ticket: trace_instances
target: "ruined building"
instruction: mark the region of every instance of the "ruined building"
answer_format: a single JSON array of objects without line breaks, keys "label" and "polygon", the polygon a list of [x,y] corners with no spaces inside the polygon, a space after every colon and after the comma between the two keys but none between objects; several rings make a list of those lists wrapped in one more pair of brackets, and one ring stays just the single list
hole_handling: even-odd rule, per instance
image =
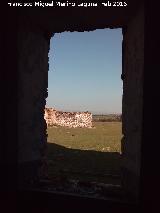
[{"label": "ruined building", "polygon": [[66,112],[58,111],[53,108],[45,108],[44,118],[45,118],[48,127],[49,126],[57,125],[59,126],[74,127],[72,128],[80,127],[84,127],[91,128],[92,126],[92,114],[88,112]]}]

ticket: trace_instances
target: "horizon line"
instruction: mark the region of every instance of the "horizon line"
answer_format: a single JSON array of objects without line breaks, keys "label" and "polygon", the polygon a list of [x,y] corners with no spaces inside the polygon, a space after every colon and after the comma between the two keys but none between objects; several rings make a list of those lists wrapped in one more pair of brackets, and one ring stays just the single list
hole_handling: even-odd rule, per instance
[{"label": "horizon line", "polygon": [[57,110],[58,111],[71,112],[91,112],[93,114],[104,114],[102,115],[107,114],[122,114],[122,112],[102,112],[101,110],[101,112],[90,110],[73,110],[65,109],[61,110],[63,109],[60,110],[55,108],[56,107],[45,106],[45,108],[53,108]]}]

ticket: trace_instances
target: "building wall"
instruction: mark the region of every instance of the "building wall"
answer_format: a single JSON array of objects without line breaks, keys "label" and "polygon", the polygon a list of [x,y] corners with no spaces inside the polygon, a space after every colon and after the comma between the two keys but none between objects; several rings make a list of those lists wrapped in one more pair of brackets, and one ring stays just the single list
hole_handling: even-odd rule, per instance
[{"label": "building wall", "polygon": [[26,183],[32,182],[36,181],[43,172],[41,169],[45,158],[46,147],[47,143],[46,128],[46,123],[44,119],[44,110],[46,102],[45,99],[47,97],[48,77],[48,58],[49,44],[42,31],[37,28],[32,28],[30,23],[24,21],[20,26],[18,34],[18,55],[19,59],[18,64],[18,72],[19,76],[18,83],[18,154],[19,176],[19,183],[22,181]]},{"label": "building wall", "polygon": [[66,112],[58,111],[52,108],[45,108],[45,113],[44,117],[46,121],[48,127],[49,126],[56,125],[76,128],[77,127],[84,127],[91,128],[92,126],[92,114],[89,112]]},{"label": "building wall", "polygon": [[130,20],[128,26],[123,29],[123,69],[122,77],[123,81],[123,93],[122,116],[122,131],[123,135],[122,144],[122,183],[124,188],[130,193],[136,197],[138,196],[139,190],[140,169],[141,165],[141,154],[142,132],[142,124],[143,94],[143,83],[144,61],[144,12],[142,8],[136,13],[134,18]]},{"label": "building wall", "polygon": [[[143,84],[143,56],[144,47],[143,43],[144,32],[143,25],[144,23],[143,10],[139,10],[139,12],[133,16],[127,25],[122,23],[116,24],[117,19],[115,17],[115,22],[111,19],[111,22],[106,22],[113,17],[111,12],[109,19],[102,17],[100,19],[98,14],[91,28],[89,21],[87,25],[85,19],[81,23],[82,16],[66,16],[76,23],[71,24],[64,19],[60,18],[61,14],[57,13],[57,17],[51,19],[47,11],[43,17],[40,10],[41,21],[34,15],[35,11],[30,11],[27,15],[31,14],[30,21],[26,18],[26,23],[21,19],[26,17],[22,15],[19,18],[19,22],[18,41],[18,125],[18,148],[19,176],[20,174],[19,182],[30,182],[37,178],[40,173],[45,158],[46,144],[46,123],[44,117],[44,110],[46,102],[48,82],[48,60],[49,42],[46,31],[49,22],[51,27],[48,31],[53,32],[62,32],[68,29],[72,31],[79,30],[89,30],[113,26],[118,27],[124,26],[123,35],[123,76],[123,110],[122,118],[123,126],[122,153],[123,162],[122,163],[122,183],[124,188],[132,195],[137,196],[139,188],[141,149],[141,142],[142,138],[141,133],[142,128]],[[96,16],[96,11],[91,17]],[[36,24],[32,27],[32,21]],[[43,29],[39,29],[40,24]],[[92,22],[92,18],[88,18]],[[66,24],[68,28],[64,28]],[[107,14],[105,10],[105,13],[101,15]],[[103,21],[103,27],[101,24]]]}]

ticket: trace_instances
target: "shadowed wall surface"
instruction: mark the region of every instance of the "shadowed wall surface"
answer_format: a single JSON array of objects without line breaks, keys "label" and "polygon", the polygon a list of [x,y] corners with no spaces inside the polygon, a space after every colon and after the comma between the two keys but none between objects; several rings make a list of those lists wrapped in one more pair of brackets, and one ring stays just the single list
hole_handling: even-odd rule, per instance
[{"label": "shadowed wall surface", "polygon": [[[103,29],[108,27],[113,28],[123,27],[123,60],[122,77],[124,82],[123,99],[123,111],[122,115],[123,125],[123,131],[124,137],[122,142],[123,150],[123,165],[122,169],[123,185],[124,189],[137,198],[139,190],[137,186],[140,175],[141,153],[141,148],[142,136],[141,138],[142,122],[143,90],[143,40],[144,8],[140,6],[140,1],[129,1],[128,8],[87,8],[87,10],[84,8],[38,8],[38,10],[31,8],[18,11],[16,21],[17,25],[15,35],[15,39],[17,43],[18,57],[18,64],[13,64],[17,71],[18,83],[17,95],[18,109],[17,113],[18,117],[17,131],[18,137],[18,149],[19,183],[24,184],[28,184],[39,179],[41,172],[41,168],[45,155],[47,142],[46,127],[46,123],[44,117],[44,110],[47,96],[48,78],[48,60],[49,42],[51,37],[55,32],[74,31],[90,31],[96,29]],[[6,161],[11,163],[12,160],[9,157]],[[7,138],[8,142],[10,137],[8,134]],[[11,106],[13,101],[11,98]]]}]

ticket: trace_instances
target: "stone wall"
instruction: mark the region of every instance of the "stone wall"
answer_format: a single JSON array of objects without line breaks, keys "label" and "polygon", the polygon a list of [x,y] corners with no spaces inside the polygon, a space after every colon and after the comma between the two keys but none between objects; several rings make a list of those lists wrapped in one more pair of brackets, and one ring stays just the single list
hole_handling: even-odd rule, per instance
[{"label": "stone wall", "polygon": [[84,127],[91,128],[92,126],[92,114],[89,112],[66,112],[58,111],[53,108],[45,108],[45,112],[44,117],[46,121],[48,127],[49,126],[56,125],[76,128],[77,127]]},{"label": "stone wall", "polygon": [[18,160],[19,184],[22,180],[25,184],[36,181],[44,173],[42,169],[45,161],[46,155],[45,155],[47,143],[46,128],[46,123],[43,115],[46,102],[48,82],[48,58],[49,44],[43,31],[38,28],[32,28],[32,24],[24,20],[20,20],[24,22],[19,29],[18,34],[18,53],[19,57],[18,66],[18,72],[19,76],[18,83]]},{"label": "stone wall", "polygon": [[142,132],[142,123],[143,119],[142,115],[143,109],[143,86],[144,64],[144,12],[142,7],[135,15],[134,19],[131,19],[129,24],[123,30],[123,69],[122,77],[123,81],[123,90],[122,113],[122,131],[123,135],[122,144],[122,176],[123,174],[122,185],[126,190],[137,198],[139,193],[139,186],[141,163],[141,154]]},{"label": "stone wall", "polygon": [[[46,130],[46,123],[44,117],[45,100],[47,96],[48,78],[48,59],[49,43],[48,34],[57,32],[74,31],[79,31],[101,29],[109,27],[113,28],[123,27],[123,76],[124,81],[123,94],[123,127],[122,154],[123,161],[122,166],[122,182],[124,189],[134,195],[138,196],[138,187],[140,174],[141,160],[142,123],[143,91],[143,71],[144,67],[143,58],[144,47],[143,43],[144,31],[143,27],[144,21],[143,9],[137,13],[137,9],[140,1],[130,1],[135,7],[130,6],[121,10],[107,7],[102,10],[98,8],[92,9],[81,8],[81,10],[74,9],[69,12],[68,8],[61,11],[56,9],[50,10],[46,8],[41,10],[22,10],[18,11],[17,20],[17,29],[15,33],[15,37],[9,36],[7,38],[10,45],[4,45],[8,52],[12,51],[8,61],[8,57],[4,64],[6,67],[5,72],[7,73],[5,81],[7,86],[5,88],[3,97],[7,97],[4,102],[10,101],[5,118],[3,122],[8,120],[16,125],[10,113],[10,109],[15,109],[18,119],[17,130],[18,137],[10,133],[5,135],[8,142],[6,149],[8,152],[7,164],[9,160],[13,162],[10,152],[13,147],[13,136],[18,142],[18,147],[15,145],[18,152],[18,170],[20,174],[19,182],[32,181],[37,178],[39,170],[45,157],[46,141],[47,141]],[[10,77],[14,70],[18,71],[18,88],[16,94],[16,99],[12,98],[14,89],[13,84],[14,78]],[[13,50],[9,47],[17,41],[18,59],[18,66],[12,59],[14,56]],[[8,19],[8,28],[4,32],[12,33],[12,21]],[[13,106],[16,101],[18,105],[17,111]],[[6,133],[8,133],[8,126],[6,121]],[[12,154],[15,158],[17,161],[17,154]],[[130,13],[133,9],[134,13]],[[14,42],[9,42],[11,39]]]}]

